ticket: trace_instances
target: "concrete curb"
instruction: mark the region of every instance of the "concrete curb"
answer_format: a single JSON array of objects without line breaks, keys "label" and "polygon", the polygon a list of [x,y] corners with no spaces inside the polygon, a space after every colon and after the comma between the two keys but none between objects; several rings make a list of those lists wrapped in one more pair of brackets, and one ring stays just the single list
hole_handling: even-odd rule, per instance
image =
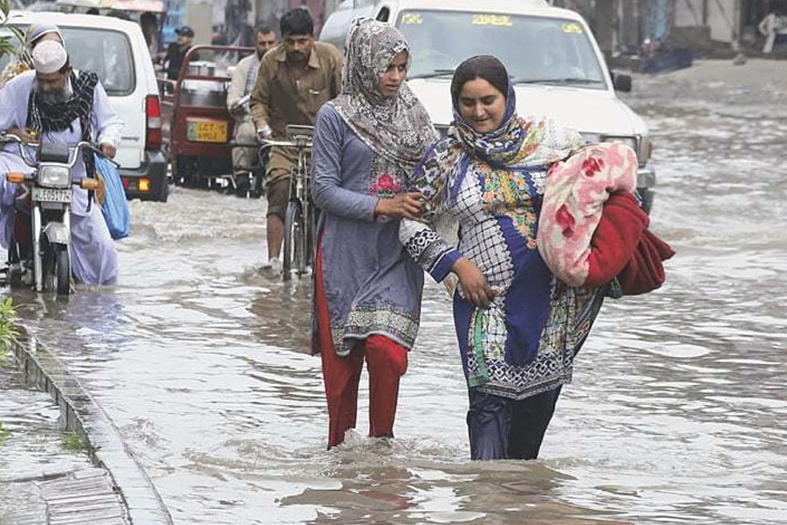
[{"label": "concrete curb", "polygon": [[161,497],[149,477],[128,448],[115,425],[105,412],[60,361],[22,327],[16,326],[20,333],[14,340],[11,348],[27,381],[50,394],[59,407],[67,429],[76,433],[87,447],[88,454],[95,465],[106,470],[111,478],[114,490],[120,495],[126,511],[125,519],[128,523],[142,525],[172,525],[173,521]]}]

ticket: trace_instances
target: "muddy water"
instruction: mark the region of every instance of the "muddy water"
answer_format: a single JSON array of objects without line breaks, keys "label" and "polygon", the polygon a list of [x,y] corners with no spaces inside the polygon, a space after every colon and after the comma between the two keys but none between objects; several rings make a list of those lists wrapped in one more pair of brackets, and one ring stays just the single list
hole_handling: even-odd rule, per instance
[{"label": "muddy water", "polygon": [[427,285],[421,336],[402,385],[395,441],[381,442],[366,439],[368,398],[362,393],[358,431],[342,448],[326,453],[326,416],[318,359],[307,355],[309,320],[308,283],[283,285],[255,271],[264,258],[262,203],[177,188],[168,204],[132,203],[134,236],[120,244],[122,284],[113,290],[82,290],[67,304],[17,294],[22,314],[44,342],[54,346],[105,408],[152,477],[177,523],[217,524],[359,522],[400,523],[741,523],[774,524],[787,522],[787,394],[785,390],[787,338],[787,163],[783,154],[787,119],[773,108],[753,106],[737,111],[707,102],[677,103],[659,95],[658,85],[645,85],[645,93],[632,98],[654,131],[660,187],[652,218],[654,229],[677,248],[665,288],[648,296],[607,303],[577,363],[574,384],[565,389],[538,462],[469,463],[464,420],[467,403],[447,300],[439,286]]}]

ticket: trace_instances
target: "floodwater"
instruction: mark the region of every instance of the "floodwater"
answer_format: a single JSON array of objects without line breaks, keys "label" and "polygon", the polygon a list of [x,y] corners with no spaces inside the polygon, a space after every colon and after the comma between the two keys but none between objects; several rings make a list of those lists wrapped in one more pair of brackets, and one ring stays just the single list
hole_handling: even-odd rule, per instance
[{"label": "floodwater", "polygon": [[16,294],[19,310],[32,331],[65,360],[111,417],[152,478],[178,524],[347,523],[708,523],[778,524],[787,522],[787,359],[787,159],[787,117],[773,108],[753,106],[736,111],[711,103],[685,103],[641,95],[630,100],[647,119],[655,138],[659,185],[651,227],[677,249],[664,288],[646,296],[607,302],[577,363],[573,385],[565,387],[538,462],[469,462],[464,420],[467,403],[447,296],[438,285],[427,285],[421,333],[401,389],[395,441],[366,439],[368,398],[362,388],[358,430],[343,447],[326,452],[327,422],[319,359],[309,355],[309,282],[284,285],[255,271],[264,259],[264,215],[261,202],[176,188],[168,204],[132,202],[134,236],[119,245],[123,284],[112,290],[82,290],[67,303]]}]

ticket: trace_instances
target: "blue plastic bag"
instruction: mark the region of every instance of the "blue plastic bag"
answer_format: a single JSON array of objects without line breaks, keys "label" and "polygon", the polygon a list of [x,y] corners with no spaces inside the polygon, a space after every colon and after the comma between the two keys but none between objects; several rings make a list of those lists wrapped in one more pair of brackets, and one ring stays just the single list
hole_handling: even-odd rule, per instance
[{"label": "blue plastic bag", "polygon": [[103,179],[105,187],[104,203],[101,207],[103,214],[111,236],[115,241],[126,237],[130,234],[130,212],[129,207],[119,173],[115,165],[103,158],[95,155],[95,167]]}]

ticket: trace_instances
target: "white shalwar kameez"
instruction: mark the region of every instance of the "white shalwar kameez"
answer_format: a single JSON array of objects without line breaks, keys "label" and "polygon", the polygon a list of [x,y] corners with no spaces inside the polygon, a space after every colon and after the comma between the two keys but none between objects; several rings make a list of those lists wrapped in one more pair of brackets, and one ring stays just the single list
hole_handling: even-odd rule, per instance
[{"label": "white shalwar kameez", "polygon": [[[101,285],[116,284],[118,276],[117,253],[98,203],[94,201],[88,211],[88,192],[75,185],[71,208],[71,240],[70,249],[73,275],[83,283]],[[9,172],[33,172],[31,168],[20,158],[17,143],[5,145],[4,151],[0,151],[0,244],[7,249],[12,238],[14,211],[14,199],[17,194],[18,185],[7,181],[6,176]],[[0,130],[7,131],[11,128],[25,128],[27,123],[28,101],[35,82],[35,71],[27,71],[12,79],[0,89]],[[99,82],[94,89],[94,100],[91,115],[94,142],[110,144],[117,147],[124,124],[119,120],[102,86]],[[44,142],[67,144],[74,148],[82,139],[82,128],[78,118],[71,123],[71,130],[45,133],[40,139]],[[73,180],[78,181],[87,175],[81,151],[73,170]],[[35,158],[35,148],[27,148],[28,159]]]}]

